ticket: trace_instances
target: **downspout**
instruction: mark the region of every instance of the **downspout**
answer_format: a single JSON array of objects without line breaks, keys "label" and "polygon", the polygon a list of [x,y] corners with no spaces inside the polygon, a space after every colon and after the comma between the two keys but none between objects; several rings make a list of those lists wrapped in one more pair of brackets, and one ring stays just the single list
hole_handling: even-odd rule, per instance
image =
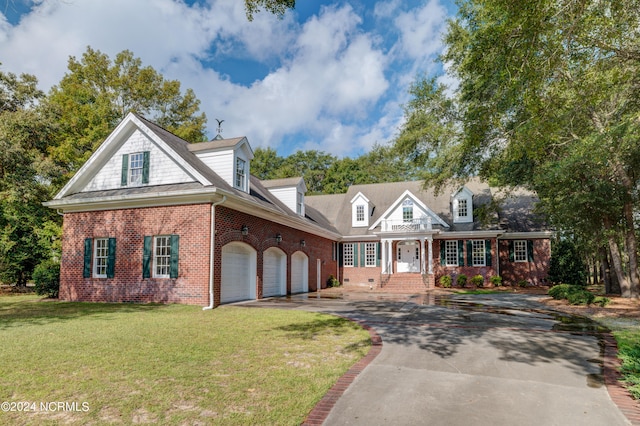
[{"label": "downspout", "polygon": [[223,195],[223,197],[220,201],[211,204],[211,212],[210,235],[210,266],[209,289],[209,305],[203,308],[203,310],[209,310],[213,309],[214,303],[214,265],[215,233],[215,207],[221,204],[226,201],[226,195]]}]

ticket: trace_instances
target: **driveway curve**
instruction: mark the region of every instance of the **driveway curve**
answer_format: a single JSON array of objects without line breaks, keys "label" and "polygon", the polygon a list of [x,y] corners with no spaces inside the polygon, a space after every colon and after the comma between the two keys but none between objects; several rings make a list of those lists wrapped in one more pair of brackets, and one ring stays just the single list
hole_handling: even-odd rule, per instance
[{"label": "driveway curve", "polygon": [[461,295],[442,297],[431,295],[389,295],[369,293],[348,293],[338,298],[318,297],[314,294],[262,300],[247,305],[312,311],[336,314],[362,323],[374,328],[383,341],[381,351],[341,394],[324,420],[324,425],[529,425],[533,426],[550,425],[610,426],[631,424],[610,397],[603,380],[603,362],[604,344],[601,329],[594,323],[546,309],[538,300],[539,296],[515,294]]}]

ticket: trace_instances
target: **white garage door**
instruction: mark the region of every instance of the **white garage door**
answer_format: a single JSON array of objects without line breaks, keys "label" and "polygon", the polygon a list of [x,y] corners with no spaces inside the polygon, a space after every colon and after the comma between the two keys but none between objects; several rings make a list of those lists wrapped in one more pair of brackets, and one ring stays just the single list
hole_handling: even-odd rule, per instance
[{"label": "white garage door", "polygon": [[308,258],[303,252],[297,252],[292,255],[291,262],[291,293],[299,293],[308,292]]},{"label": "white garage door", "polygon": [[222,250],[221,287],[221,303],[228,303],[242,300],[255,299],[255,280],[256,260],[255,251],[248,245],[241,243],[231,243],[224,246]]},{"label": "white garage door", "polygon": [[274,247],[272,247],[265,251],[263,255],[263,297],[280,296],[286,294],[286,254],[282,251]]}]

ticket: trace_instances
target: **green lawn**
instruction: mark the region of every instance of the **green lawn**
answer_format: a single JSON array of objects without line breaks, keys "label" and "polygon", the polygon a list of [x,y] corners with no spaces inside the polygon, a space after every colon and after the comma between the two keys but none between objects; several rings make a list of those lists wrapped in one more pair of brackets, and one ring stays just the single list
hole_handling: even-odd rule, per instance
[{"label": "green lawn", "polygon": [[[217,424],[299,424],[324,394],[349,367],[368,352],[370,345],[369,334],[350,321],[326,315],[297,311],[234,307],[222,307],[209,312],[193,306],[78,303],[42,301],[36,296],[0,296],[0,402],[10,402],[9,409],[20,409],[20,402],[29,402],[28,409],[36,408],[36,412],[5,411],[6,403],[0,413],[0,424],[106,424],[110,423]],[[41,403],[69,402],[65,409],[49,404],[50,411],[41,411]]]}]

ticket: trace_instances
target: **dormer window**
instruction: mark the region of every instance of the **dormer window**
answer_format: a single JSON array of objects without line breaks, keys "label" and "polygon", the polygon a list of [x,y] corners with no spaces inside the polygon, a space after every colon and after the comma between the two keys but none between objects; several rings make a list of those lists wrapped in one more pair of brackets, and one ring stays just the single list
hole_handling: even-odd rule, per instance
[{"label": "dormer window", "polygon": [[452,214],[454,223],[469,223],[473,222],[473,194],[467,187],[462,187],[458,192],[453,195],[452,206]]},{"label": "dormer window", "polygon": [[235,187],[244,191],[246,187],[245,185],[246,179],[246,161],[238,157],[236,161]]},{"label": "dormer window", "polygon": [[304,195],[301,191],[297,191],[296,204],[296,213],[299,215],[304,215]]},{"label": "dormer window", "polygon": [[137,186],[149,183],[149,175],[150,151],[143,151],[145,152],[140,152],[128,154],[123,154],[122,160],[121,186]]},{"label": "dormer window", "polygon": [[365,227],[369,226],[369,217],[371,216],[373,207],[367,198],[360,192],[351,200],[352,210],[352,227]]}]

